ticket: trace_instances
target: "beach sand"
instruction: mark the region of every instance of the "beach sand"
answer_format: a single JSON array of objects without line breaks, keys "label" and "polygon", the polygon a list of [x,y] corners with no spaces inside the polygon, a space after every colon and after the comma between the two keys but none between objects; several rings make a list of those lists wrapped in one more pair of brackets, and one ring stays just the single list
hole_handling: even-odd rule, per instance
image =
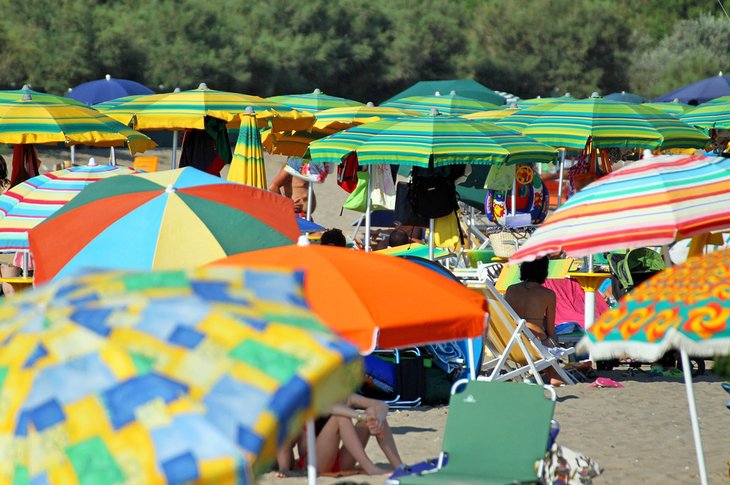
[{"label": "beach sand", "polygon": [[[625,368],[598,374],[622,382],[626,387],[618,389],[595,389],[585,383],[559,388],[555,416],[562,426],[557,443],[590,456],[604,468],[604,473],[594,481],[605,484],[651,484],[698,483],[698,474],[684,384],[682,380],[641,376],[628,376]],[[717,379],[707,371],[694,386],[710,483],[728,483],[728,461],[730,457],[730,411],[724,406],[729,396],[722,390]],[[389,417],[404,463],[413,463],[438,455],[448,412],[447,407],[392,411]],[[348,235],[352,234],[351,224],[359,215],[347,210],[340,216],[340,207],[347,194],[336,185],[334,175],[324,183],[315,187],[318,204],[314,220],[325,227],[339,227]],[[359,483],[382,484],[386,478],[358,475],[344,478],[321,477],[318,483],[333,484],[348,481]],[[69,158],[67,150],[41,148],[40,158],[49,169],[55,163]],[[259,483],[269,485],[295,485],[307,483],[304,476],[281,479],[270,473],[261,477]],[[87,163],[89,155],[96,157],[98,163],[104,163],[109,153],[109,149],[79,149],[77,153],[76,163]],[[269,181],[285,161],[284,157],[266,155],[266,164]],[[169,167],[170,153],[168,149],[154,149],[144,155],[160,156],[160,168]],[[374,442],[368,445],[368,453],[377,463],[386,464],[385,459]],[[117,149],[118,164],[131,166],[132,158],[126,149]],[[489,431],[484,429],[485,453],[490,442]]]}]

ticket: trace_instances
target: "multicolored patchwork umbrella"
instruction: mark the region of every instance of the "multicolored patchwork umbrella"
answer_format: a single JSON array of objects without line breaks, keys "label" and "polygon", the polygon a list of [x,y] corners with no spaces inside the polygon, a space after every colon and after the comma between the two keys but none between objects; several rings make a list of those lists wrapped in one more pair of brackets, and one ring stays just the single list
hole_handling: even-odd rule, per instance
[{"label": "multicolored patchwork umbrella", "polygon": [[578,192],[548,218],[517,251],[509,260],[516,262],[530,260],[546,255],[564,253],[568,256],[579,257],[611,250],[668,244],[680,238],[730,227],[730,159],[719,157],[665,155],[640,160],[613,172],[590,184]]},{"label": "multicolored patchwork umbrella", "polygon": [[54,213],[79,193],[89,184],[113,176],[130,174],[134,171],[126,167],[106,165],[85,166],[73,166],[67,169],[46,173],[22,182],[0,196],[0,251],[12,251],[28,249],[28,231]]},{"label": "multicolored patchwork umbrella", "polygon": [[0,482],[61,484],[158,483],[254,483],[254,477],[270,469],[278,448],[299,434],[306,420],[327,411],[328,407],[349,395],[361,383],[362,367],[356,348],[334,337],[307,308],[301,289],[302,273],[244,270],[233,268],[210,268],[184,272],[87,274],[29,291],[0,303],[0,446]]},{"label": "multicolored patchwork umbrella", "polygon": [[356,151],[360,164],[395,164],[428,167],[455,164],[484,164],[532,162],[549,162],[555,159],[557,153],[554,149],[523,136],[516,132],[484,121],[473,121],[462,118],[433,114],[428,116],[381,121],[362,125],[311,143],[310,152],[313,160],[324,163],[339,163],[348,152]]},{"label": "multicolored patchwork umbrella", "polygon": [[642,148],[651,149],[690,148],[705,148],[710,140],[704,133],[663,112],[641,105],[610,101],[597,97],[584,100],[542,104],[522,110],[518,113],[496,123],[515,130],[551,146],[583,150],[590,141],[594,149],[611,148]]},{"label": "multicolored patchwork umbrella", "polygon": [[238,137],[231,164],[226,180],[248,185],[266,190],[268,186],[266,179],[266,175],[263,148],[261,140],[261,135],[257,126],[255,114],[241,114],[241,124]]},{"label": "multicolored patchwork umbrella", "polygon": [[267,98],[269,101],[283,105],[294,110],[315,113],[324,110],[333,108],[363,106],[361,102],[345,98],[337,97],[324,94],[320,89],[315,89],[312,93],[296,94],[274,96]]},{"label": "multicolored patchwork umbrella", "polygon": [[298,239],[299,232],[291,199],[264,190],[225,181],[190,167],[182,169],[118,177],[91,184],[51,217],[29,232],[30,247],[35,259],[35,282],[41,283],[55,277],[65,275],[85,266],[102,268],[143,270],[191,268],[240,252],[291,244]]},{"label": "multicolored patchwork umbrella", "polygon": [[365,123],[383,120],[391,120],[399,118],[414,116],[420,116],[419,112],[381,106],[375,106],[370,101],[365,105],[327,109],[316,113],[316,121],[313,128],[320,130],[328,130],[339,131],[353,127]]},{"label": "multicolored patchwork umbrella", "polygon": [[713,129],[723,130],[730,129],[730,96],[724,101],[713,101],[699,106],[680,115],[678,118],[689,125],[708,130]]},{"label": "multicolored patchwork umbrella", "polygon": [[502,109],[498,105],[465,97],[459,96],[453,91],[447,95],[442,95],[437,92],[433,95],[427,96],[414,96],[402,98],[384,103],[380,106],[415,111],[425,114],[429,114],[432,109],[436,109],[441,113],[447,115],[458,116],[481,111]]}]

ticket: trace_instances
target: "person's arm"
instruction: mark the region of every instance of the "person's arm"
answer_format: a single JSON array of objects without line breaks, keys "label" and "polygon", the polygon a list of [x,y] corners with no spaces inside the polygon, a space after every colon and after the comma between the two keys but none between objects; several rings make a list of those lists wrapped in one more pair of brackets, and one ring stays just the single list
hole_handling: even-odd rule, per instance
[{"label": "person's arm", "polygon": [[[284,195],[291,197],[291,193],[287,194],[286,191],[286,187],[291,187],[292,175],[287,172],[282,165],[282,167],[279,172],[274,178],[269,185],[268,190],[279,194]],[[285,190],[283,194],[281,190],[284,186]],[[291,192],[291,189],[288,191]]]},{"label": "person's arm", "polygon": [[385,421],[390,407],[385,402],[369,398],[356,394],[352,394],[348,399],[348,405],[352,407],[365,410],[365,414],[364,418],[371,434],[377,436],[382,433]]}]

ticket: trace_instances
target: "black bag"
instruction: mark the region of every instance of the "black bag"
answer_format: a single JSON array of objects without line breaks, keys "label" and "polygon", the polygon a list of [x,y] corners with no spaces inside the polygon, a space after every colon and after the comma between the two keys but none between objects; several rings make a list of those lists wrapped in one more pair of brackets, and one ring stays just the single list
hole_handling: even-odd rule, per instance
[{"label": "black bag", "polygon": [[398,182],[396,186],[396,199],[394,215],[394,221],[398,221],[401,225],[423,227],[428,227],[429,223],[428,219],[415,214],[408,195],[411,185],[405,182]]},{"label": "black bag", "polygon": [[458,209],[458,202],[455,183],[447,178],[435,176],[413,176],[408,196],[414,212],[418,215],[427,218],[437,218],[446,216],[452,213]]}]

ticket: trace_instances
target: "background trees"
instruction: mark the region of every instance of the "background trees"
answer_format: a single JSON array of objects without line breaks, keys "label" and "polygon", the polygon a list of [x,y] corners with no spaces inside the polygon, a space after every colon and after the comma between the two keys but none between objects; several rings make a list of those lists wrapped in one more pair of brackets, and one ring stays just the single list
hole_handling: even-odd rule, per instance
[{"label": "background trees", "polygon": [[0,0],[0,88],[17,88],[29,81],[34,88],[61,95],[78,83],[108,75],[140,81],[155,90],[190,89],[205,81],[211,88],[263,95],[308,92],[318,87],[327,93],[378,103],[418,80],[472,77],[495,90],[509,91],[522,97],[562,95],[566,91],[579,98],[596,91],[605,94],[623,89],[651,97],[729,68],[728,63],[730,22],[715,2],[680,0],[368,0],[309,0],[302,2],[278,0],[239,2],[232,0],[114,0],[38,0],[22,3]]}]

